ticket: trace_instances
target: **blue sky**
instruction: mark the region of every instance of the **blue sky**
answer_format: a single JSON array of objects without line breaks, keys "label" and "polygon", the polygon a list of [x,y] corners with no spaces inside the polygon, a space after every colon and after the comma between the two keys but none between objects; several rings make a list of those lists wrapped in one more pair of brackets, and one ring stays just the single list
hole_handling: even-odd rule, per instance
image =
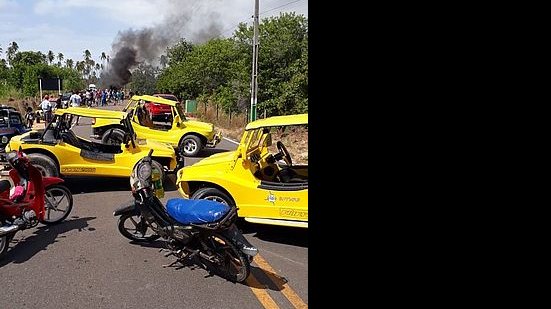
[{"label": "blue sky", "polygon": [[[51,50],[56,54],[62,52],[65,56],[76,60],[82,60],[83,50],[90,49],[93,59],[99,62],[101,51],[110,54],[113,41],[119,31],[130,29],[136,30],[157,25],[167,16],[183,13],[191,13],[192,16],[187,24],[187,29],[182,31],[184,38],[188,32],[202,31],[213,19],[219,24],[224,36],[230,36],[238,23],[242,21],[251,24],[254,7],[254,0],[34,0],[0,0],[0,47],[3,51],[0,58],[5,58],[5,51],[12,40],[18,43],[20,51],[29,50],[39,50],[45,53]],[[260,0],[261,18],[276,16],[281,12],[294,12],[308,16],[308,0]]]}]

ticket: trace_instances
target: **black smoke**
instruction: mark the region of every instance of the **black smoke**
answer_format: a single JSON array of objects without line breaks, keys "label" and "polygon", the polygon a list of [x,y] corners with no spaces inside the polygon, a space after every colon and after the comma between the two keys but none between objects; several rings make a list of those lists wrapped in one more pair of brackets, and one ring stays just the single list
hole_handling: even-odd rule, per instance
[{"label": "black smoke", "polygon": [[194,43],[200,43],[221,34],[222,27],[219,14],[210,8],[214,8],[221,2],[217,0],[170,0],[167,4],[169,5],[171,14],[167,15],[160,23],[154,26],[136,30],[131,29],[119,31],[112,45],[111,57],[100,77],[99,83],[101,88],[112,87],[120,88],[130,81],[132,70],[142,63],[158,66],[160,57],[166,51],[167,47],[183,38]]}]

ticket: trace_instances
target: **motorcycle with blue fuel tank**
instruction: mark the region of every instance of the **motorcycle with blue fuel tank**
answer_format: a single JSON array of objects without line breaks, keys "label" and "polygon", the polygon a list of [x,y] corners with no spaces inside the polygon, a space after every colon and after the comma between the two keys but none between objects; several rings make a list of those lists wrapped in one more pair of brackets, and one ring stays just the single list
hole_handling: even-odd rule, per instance
[{"label": "motorcycle with blue fuel tank", "polygon": [[210,200],[192,200],[180,198],[169,199],[165,207],[159,199],[163,197],[164,193],[161,181],[154,177],[160,173],[151,165],[152,149],[148,155],[140,160],[133,169],[130,180],[134,200],[126,203],[114,211],[114,216],[118,216],[118,230],[125,237],[136,242],[151,242],[162,236],[169,252],[166,256],[176,256],[176,260],[167,267],[179,263],[185,265],[189,262],[198,260],[203,267],[221,277],[233,282],[244,282],[250,274],[250,263],[258,251],[241,233],[234,224],[237,218],[237,208]]}]

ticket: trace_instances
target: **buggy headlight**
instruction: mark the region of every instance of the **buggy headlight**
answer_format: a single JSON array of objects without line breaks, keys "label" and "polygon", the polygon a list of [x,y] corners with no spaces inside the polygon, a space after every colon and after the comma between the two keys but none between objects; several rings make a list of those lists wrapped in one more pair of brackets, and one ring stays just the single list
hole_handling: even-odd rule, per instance
[{"label": "buggy headlight", "polygon": [[9,140],[7,136],[2,136],[1,142],[4,144],[7,144]]}]

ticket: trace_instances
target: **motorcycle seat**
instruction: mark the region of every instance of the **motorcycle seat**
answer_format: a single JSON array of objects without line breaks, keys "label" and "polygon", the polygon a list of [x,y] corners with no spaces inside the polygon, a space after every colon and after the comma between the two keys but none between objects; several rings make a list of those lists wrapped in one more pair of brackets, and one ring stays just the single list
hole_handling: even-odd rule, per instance
[{"label": "motorcycle seat", "polygon": [[202,224],[216,222],[225,217],[230,210],[230,206],[217,202],[209,200],[195,200],[179,198],[172,198],[167,201],[166,208],[169,215],[178,222],[182,224]]}]

